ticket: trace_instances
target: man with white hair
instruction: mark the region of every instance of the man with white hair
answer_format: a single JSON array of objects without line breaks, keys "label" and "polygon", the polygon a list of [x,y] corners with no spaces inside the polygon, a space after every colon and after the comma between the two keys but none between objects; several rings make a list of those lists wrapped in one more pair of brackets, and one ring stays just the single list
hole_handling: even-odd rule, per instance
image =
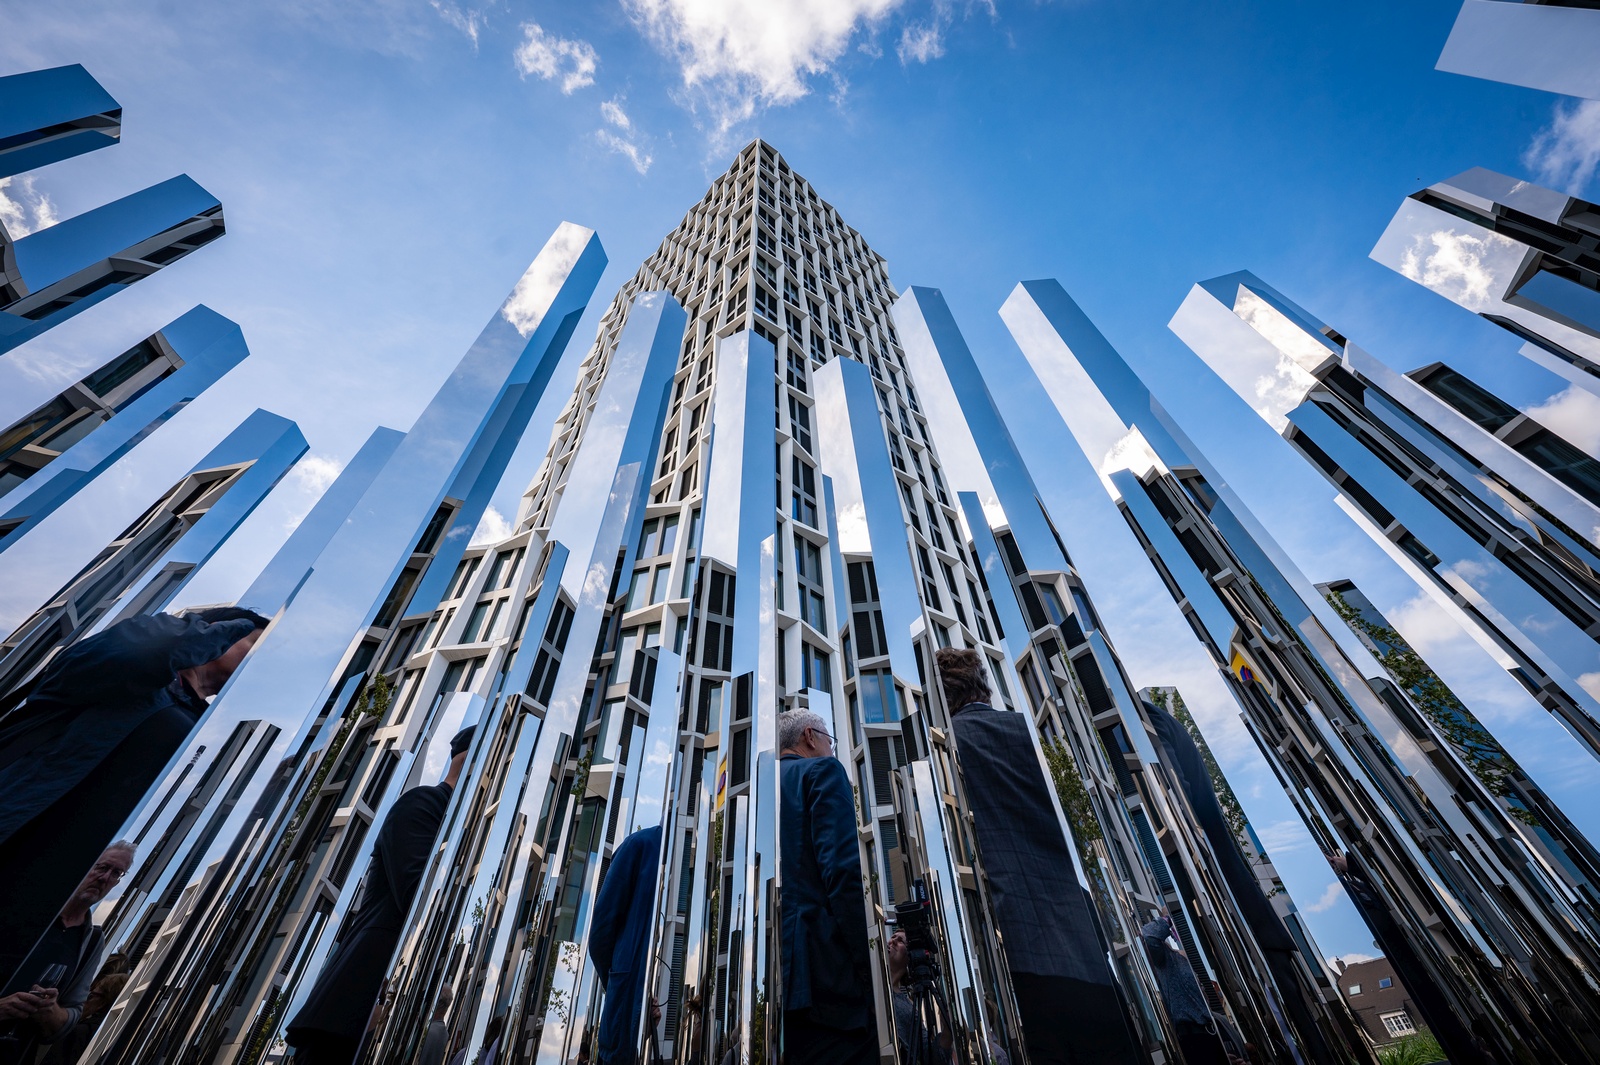
[{"label": "man with white hair", "polygon": [[10,1039],[0,1038],[0,1065],[33,1060],[36,1046],[60,1039],[77,1023],[104,954],[104,934],[90,919],[90,910],[124,877],[135,859],[135,845],[125,840],[115,842],[104,850],[42,936],[27,955],[0,997],[0,1031],[9,1029]]},{"label": "man with white hair", "polygon": [[834,755],[833,738],[825,718],[809,710],[796,710],[778,714],[781,804],[780,839],[782,888],[784,1029],[783,1058],[786,1065],[867,1065],[878,1061],[872,1002],[868,933],[853,794],[846,772]]}]

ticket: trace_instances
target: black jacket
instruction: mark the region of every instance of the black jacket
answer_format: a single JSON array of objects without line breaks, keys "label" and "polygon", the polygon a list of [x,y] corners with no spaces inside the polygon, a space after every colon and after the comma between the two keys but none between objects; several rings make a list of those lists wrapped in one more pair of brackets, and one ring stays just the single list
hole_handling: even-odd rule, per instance
[{"label": "black jacket", "polygon": [[43,673],[27,701],[0,721],[0,867],[7,874],[0,882],[0,982],[8,978],[162,772],[170,758],[184,746],[206,703],[178,677],[178,671],[212,661],[254,629],[247,619],[208,624],[197,617],[159,614],[129,618],[67,648]]},{"label": "black jacket", "polygon": [[1014,972],[1065,978],[1109,986],[1113,979],[1094,918],[1074,867],[1070,841],[1053,812],[1046,779],[1023,716],[976,702],[952,714],[958,766],[973,815],[977,846],[1009,967]]},{"label": "black jacket", "polygon": [[452,790],[444,783],[410,789],[395,802],[377,835],[358,913],[350,916],[305,1003],[288,1026],[289,1041],[294,1044],[297,1031],[314,1031],[359,1039],[364,1033],[401,934],[403,923],[432,853]]},{"label": "black jacket", "polygon": [[781,816],[780,831],[782,894],[784,1009],[807,1010],[814,1023],[845,1030],[867,1027],[872,1016],[868,935],[853,793],[843,766],[834,758],[809,758],[785,754],[780,761]]}]

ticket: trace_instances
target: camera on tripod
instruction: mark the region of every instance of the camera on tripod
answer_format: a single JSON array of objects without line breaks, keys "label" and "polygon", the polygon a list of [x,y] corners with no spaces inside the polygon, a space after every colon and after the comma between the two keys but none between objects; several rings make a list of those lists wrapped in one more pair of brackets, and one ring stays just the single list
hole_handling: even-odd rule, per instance
[{"label": "camera on tripod", "polygon": [[907,947],[908,981],[913,987],[933,988],[939,975],[937,954],[938,944],[933,925],[933,913],[924,881],[919,879],[913,883],[911,900],[895,904],[896,929],[904,935]]}]

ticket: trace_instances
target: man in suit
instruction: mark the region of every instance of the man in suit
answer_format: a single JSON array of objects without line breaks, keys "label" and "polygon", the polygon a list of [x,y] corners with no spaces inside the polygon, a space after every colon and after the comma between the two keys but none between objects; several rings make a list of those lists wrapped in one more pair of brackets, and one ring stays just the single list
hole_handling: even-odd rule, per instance
[{"label": "man in suit", "polygon": [[348,1065],[356,1058],[401,935],[402,926],[433,850],[451,795],[464,766],[474,730],[468,726],[450,741],[451,762],[439,785],[413,787],[397,798],[376,837],[358,912],[349,918],[304,1004],[287,1027],[287,1040],[294,1049],[294,1065]]},{"label": "man in suit", "polygon": [[242,607],[219,607],[185,613],[132,616],[65,649],[44,670],[24,703],[0,720],[0,870],[0,983],[8,979],[75,890],[84,870],[93,864],[188,738],[197,720],[255,643],[268,620]]},{"label": "man in suit", "polygon": [[878,1054],[872,1006],[868,936],[853,792],[844,768],[834,756],[833,741],[826,721],[813,711],[797,710],[778,714],[781,804],[780,847],[782,890],[784,1027],[782,1060],[788,1065],[876,1065]]},{"label": "man in suit", "polygon": [[660,825],[633,832],[616,848],[595,902],[589,933],[589,950],[599,972],[605,995],[599,1026],[598,1062],[602,1065],[633,1065],[637,1060],[637,1047],[649,966],[649,939],[662,837]]},{"label": "man in suit", "polygon": [[1030,1061],[1037,1065],[1109,1065],[1142,1061],[1129,1028],[1095,917],[1074,869],[1071,841],[1053,810],[1045,774],[1025,718],[1019,713],[999,711],[988,704],[989,688],[982,656],[970,649],[944,648],[935,659],[956,739],[957,764],[973,817],[979,855],[1003,943]]}]

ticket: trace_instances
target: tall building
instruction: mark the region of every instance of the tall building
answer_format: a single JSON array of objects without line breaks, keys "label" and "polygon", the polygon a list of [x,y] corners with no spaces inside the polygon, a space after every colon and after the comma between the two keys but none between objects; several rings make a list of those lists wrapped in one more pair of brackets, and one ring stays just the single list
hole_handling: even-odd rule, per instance
[{"label": "tall building", "polygon": [[1580,98],[1600,99],[1600,74],[1593,59],[1600,51],[1600,13],[1586,0],[1465,0],[1437,63],[1437,69]]},{"label": "tall building", "polygon": [[7,508],[0,516],[0,551],[16,543],[32,528],[160,427],[249,354],[238,325],[200,305],[67,388],[0,432],[0,499]]},{"label": "tall building", "polygon": [[[1251,275],[1240,273],[1197,285],[1172,321],[1172,329],[1251,403],[1339,490],[1341,506],[1426,591],[1462,622],[1591,753],[1600,758],[1600,698],[1583,685],[1600,669],[1600,507],[1589,499],[1586,475],[1600,463],[1556,459],[1558,439],[1525,422],[1519,438],[1500,438],[1458,410],[1464,406],[1493,425],[1483,390],[1440,368],[1417,374],[1432,387],[1397,373]],[[1261,380],[1274,380],[1270,400],[1262,397]]]},{"label": "tall building", "polygon": [[1426,1007],[1430,1026],[1452,1056],[1474,1057],[1476,1042],[1539,1049],[1561,1060],[1596,1060],[1600,1045],[1579,1018],[1596,1015],[1595,943],[1575,899],[1522,840],[1520,827],[1442,740],[1394,687],[1383,696],[1317,620],[1314,590],[1086,316],[1054,282],[1026,282],[1016,289],[1001,312],[1039,381],[1039,387],[1011,389],[1015,407],[1051,404],[1060,412],[1239,703],[1250,731],[1319,845],[1346,867],[1342,875],[1378,939],[1413,991],[1437,996]]},{"label": "tall building", "polygon": [[[1371,258],[1524,339],[1523,355],[1582,388],[1600,393],[1600,256],[1595,249],[1600,233],[1600,207],[1581,199],[1478,167],[1407,197],[1372,251]],[[1464,256],[1474,264],[1471,270],[1451,269],[1450,263]],[[1528,8],[1520,5],[1480,0],[1485,7]],[[1595,11],[1583,11],[1599,25]]]}]

